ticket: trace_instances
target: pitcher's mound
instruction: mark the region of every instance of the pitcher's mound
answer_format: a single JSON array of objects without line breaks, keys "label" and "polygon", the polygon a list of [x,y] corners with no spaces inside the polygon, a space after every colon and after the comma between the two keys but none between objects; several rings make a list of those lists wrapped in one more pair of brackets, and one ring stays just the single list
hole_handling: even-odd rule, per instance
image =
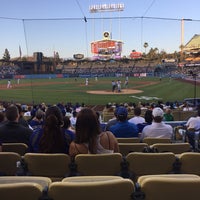
[{"label": "pitcher's mound", "polygon": [[87,93],[94,94],[105,94],[112,95],[115,94],[113,95],[127,94],[131,94],[142,93],[143,91],[142,90],[128,89],[122,89],[121,92],[115,92],[103,90],[89,91],[87,91]]}]

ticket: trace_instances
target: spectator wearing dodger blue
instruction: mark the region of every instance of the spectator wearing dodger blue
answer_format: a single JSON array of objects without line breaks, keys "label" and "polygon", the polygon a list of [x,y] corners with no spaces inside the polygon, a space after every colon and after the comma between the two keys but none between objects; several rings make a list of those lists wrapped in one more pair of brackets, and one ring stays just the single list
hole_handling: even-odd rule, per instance
[{"label": "spectator wearing dodger blue", "polygon": [[133,123],[128,122],[128,112],[126,108],[122,106],[121,106],[117,108],[116,115],[118,121],[115,125],[111,126],[109,130],[115,135],[115,137],[119,138],[123,138],[138,137],[138,130],[137,126]]}]

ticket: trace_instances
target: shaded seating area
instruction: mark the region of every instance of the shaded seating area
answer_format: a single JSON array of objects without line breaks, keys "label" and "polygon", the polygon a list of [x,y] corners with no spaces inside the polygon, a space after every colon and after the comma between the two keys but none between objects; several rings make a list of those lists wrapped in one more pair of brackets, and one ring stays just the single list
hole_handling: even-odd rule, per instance
[{"label": "shaded seating area", "polygon": [[69,178],[64,179],[64,181],[60,182],[55,182],[50,185],[48,194],[50,195],[48,196],[54,200],[72,199],[75,200],[85,199],[90,200],[103,200],[101,199],[108,200],[114,199],[117,200],[131,200],[131,194],[133,193],[134,189],[134,185],[132,181],[128,179],[124,179],[108,177],[104,177],[103,179],[96,178],[95,176],[91,178],[89,182],[87,178],[83,178],[77,182],[76,178],[70,178],[70,181],[66,180]]},{"label": "shaded seating area", "polygon": [[18,170],[17,164],[19,163],[19,165],[22,159],[21,157],[18,153],[10,152],[0,152],[0,175],[3,176],[13,176],[17,174]]},{"label": "shaded seating area", "polygon": [[26,175],[37,176],[45,176],[51,178],[52,181],[59,181],[61,180],[68,175],[69,175],[70,171],[69,164],[70,166],[71,160],[71,159],[69,155],[63,154],[53,154],[35,153],[28,153],[24,155],[23,161],[24,171]]},{"label": "shaded seating area", "polygon": [[[17,155],[16,163],[21,162],[25,168],[25,176],[16,176],[16,171],[0,176],[0,193],[1,199],[18,199],[49,200],[78,199],[82,198],[93,199],[133,199],[135,200],[140,199],[151,200],[170,199],[174,200],[178,198],[182,200],[191,199],[196,199],[200,184],[200,154],[196,152],[187,152],[176,154],[171,152],[153,153],[136,152],[128,153],[125,157],[121,153],[105,154],[81,154],[72,159],[66,154],[38,154],[39,160],[35,154],[27,153],[22,157],[18,154],[11,152],[0,152],[0,167],[5,156],[10,156]],[[14,166],[13,159],[11,162],[7,162],[7,166]],[[183,194],[191,192],[193,194]],[[29,197],[30,193],[33,196]]]},{"label": "shaded seating area", "polygon": [[136,200],[142,199],[149,200],[174,200],[179,199],[183,200],[194,199],[198,199],[200,183],[200,177],[195,175],[180,174],[178,175],[157,175],[143,176],[138,179],[138,187],[136,190],[135,194]]},{"label": "shaded seating area", "polygon": [[118,143],[139,143],[140,142],[140,138],[138,137],[132,137],[130,138],[117,138]]},{"label": "shaded seating area", "polygon": [[82,154],[76,155],[75,159],[74,160],[74,164],[75,164],[77,168],[77,172],[75,172],[79,175],[84,175],[88,176],[97,175],[116,175],[120,173],[121,169],[121,164],[123,161],[122,155],[119,153],[114,153],[112,154]]},{"label": "shaded seating area", "polygon": [[39,198],[41,198],[43,193],[42,186],[36,183],[33,183],[28,182],[24,183],[16,183],[0,184],[0,192],[1,200],[15,199],[20,200],[39,200]]},{"label": "shaded seating area", "polygon": [[176,161],[176,155],[170,152],[164,153],[146,153],[132,152],[134,153],[130,153],[126,156],[126,160],[128,164],[128,171],[130,172],[131,178],[135,183],[139,177],[144,175],[161,174],[166,174],[173,173],[174,169],[174,165]]},{"label": "shaded seating area", "polygon": [[[79,200],[83,198],[100,200],[104,199],[107,200],[113,199],[120,200],[159,200],[174,200],[179,199],[183,200],[194,199],[198,199],[200,183],[200,177],[193,174],[160,174],[158,175],[147,175],[139,177],[136,183],[133,182],[129,179],[125,179],[121,177],[113,176],[89,176],[69,177],[57,182],[52,182],[44,177],[35,177],[35,181],[32,177],[17,177],[19,178],[11,177],[4,177],[5,182],[0,182],[0,195],[2,200],[14,199],[23,200],[59,200],[68,199]],[[40,181],[44,181],[41,185]],[[10,182],[13,178],[13,183]]]},{"label": "shaded seating area", "polygon": [[157,143],[150,146],[150,148],[155,152],[171,152],[175,154],[180,154],[186,152],[190,152],[191,150],[191,145],[188,143]]},{"label": "shaded seating area", "polygon": [[148,144],[149,146],[157,143],[172,143],[172,140],[168,138],[154,138],[149,137],[145,138],[141,141],[144,141],[142,142]]},{"label": "shaded seating area", "polygon": [[180,154],[179,159],[180,165],[181,163],[180,169],[180,173],[195,174],[199,176],[200,176],[200,154],[196,152],[187,152]]},{"label": "shaded seating area", "polygon": [[28,146],[24,143],[3,143],[2,146],[2,151],[5,152],[13,152],[17,153],[22,156],[26,153],[28,152]]},{"label": "shaded seating area", "polygon": [[144,143],[118,143],[119,147],[119,150],[122,155],[125,156],[132,152],[144,152],[149,149],[147,148],[149,147],[148,144]]}]

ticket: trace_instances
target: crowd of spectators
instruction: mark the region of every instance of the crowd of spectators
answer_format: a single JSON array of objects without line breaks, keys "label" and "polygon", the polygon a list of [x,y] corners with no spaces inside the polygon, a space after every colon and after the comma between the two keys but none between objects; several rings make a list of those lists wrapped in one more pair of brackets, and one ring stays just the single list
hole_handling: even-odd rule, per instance
[{"label": "crowd of spectators", "polygon": [[19,72],[19,67],[15,65],[1,65],[0,68],[0,75],[1,79],[6,78],[10,78],[14,75],[18,74]]},{"label": "crowd of spectators", "polygon": [[[31,106],[7,103],[5,102],[1,104],[0,127],[0,143],[11,142],[21,142],[27,144],[30,152],[39,153],[67,153],[73,157],[80,153],[90,153],[94,154],[99,153],[107,153],[120,152],[116,138],[138,137],[142,140],[146,137],[155,137],[172,139],[173,134],[173,130],[172,126],[165,123],[165,121],[174,121],[173,116],[170,111],[178,106],[177,102],[169,103],[170,102],[164,103],[160,101],[155,103],[147,103],[145,104],[140,102],[137,104],[132,103],[116,104],[107,103],[106,107],[107,111],[112,108],[113,114],[113,119],[107,122],[105,126],[102,126],[101,116],[100,113],[82,104],[76,103],[75,104],[69,103],[58,103],[55,105],[47,105],[44,103],[37,105]],[[193,120],[189,120],[187,124],[191,131],[190,121],[194,121],[198,124],[197,126],[199,129],[199,116]],[[129,119],[128,114],[133,108],[133,117]]]},{"label": "crowd of spectators", "polygon": [[80,63],[74,66],[69,63],[67,64],[69,65],[63,65],[62,72],[62,73],[73,74],[83,74],[81,75],[88,74],[115,74],[120,73],[124,74],[137,73],[153,73],[155,69],[155,65],[150,63],[144,64],[139,63],[141,62],[132,62],[128,63],[118,62],[90,62],[88,63]]}]

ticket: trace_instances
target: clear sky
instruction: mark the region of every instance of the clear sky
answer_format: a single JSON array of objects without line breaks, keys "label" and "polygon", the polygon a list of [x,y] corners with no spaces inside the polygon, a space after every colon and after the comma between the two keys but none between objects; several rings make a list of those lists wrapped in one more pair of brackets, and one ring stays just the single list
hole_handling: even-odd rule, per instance
[{"label": "clear sky", "polygon": [[[38,51],[43,52],[44,56],[53,56],[54,51],[58,52],[61,58],[73,57],[73,54],[82,53],[87,57],[91,56],[90,42],[96,40],[101,40],[104,31],[108,31],[112,33],[112,39],[124,41],[122,55],[129,55],[132,50],[145,52],[143,45],[145,41],[149,44],[147,51],[151,48],[157,48],[160,50],[165,50],[168,54],[178,50],[181,44],[181,33],[185,34],[183,40],[185,45],[195,34],[200,34],[200,11],[199,13],[200,4],[200,0],[120,0],[43,0],[0,0],[1,9],[0,16],[0,57],[2,57],[6,48],[8,49],[12,58],[19,56],[19,45],[21,48],[23,56],[32,56],[34,52]],[[112,3],[124,3],[124,11],[118,12],[89,13],[89,5],[111,4]],[[184,28],[181,32],[181,19],[192,19],[192,21],[184,21]],[[85,15],[87,22],[83,21]]]}]

